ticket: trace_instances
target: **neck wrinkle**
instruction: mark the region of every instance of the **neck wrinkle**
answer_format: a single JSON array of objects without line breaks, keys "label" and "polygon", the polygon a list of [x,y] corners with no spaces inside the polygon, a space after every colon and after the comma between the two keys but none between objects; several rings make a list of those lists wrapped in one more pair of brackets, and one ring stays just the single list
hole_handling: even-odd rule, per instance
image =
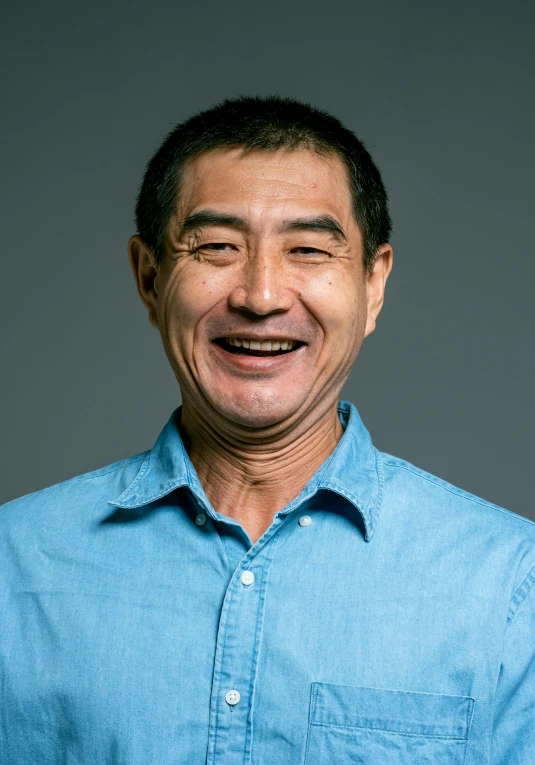
[{"label": "neck wrinkle", "polygon": [[184,408],[180,427],[187,452],[197,472],[200,481],[209,497],[216,484],[219,493],[223,481],[232,493],[232,487],[248,487],[252,489],[285,484],[295,487],[295,497],[320,466],[332,452],[343,434],[343,430],[336,411],[337,407],[332,407],[310,426],[291,439],[287,430],[283,431],[280,438],[265,443],[230,437],[209,427],[197,412]]}]

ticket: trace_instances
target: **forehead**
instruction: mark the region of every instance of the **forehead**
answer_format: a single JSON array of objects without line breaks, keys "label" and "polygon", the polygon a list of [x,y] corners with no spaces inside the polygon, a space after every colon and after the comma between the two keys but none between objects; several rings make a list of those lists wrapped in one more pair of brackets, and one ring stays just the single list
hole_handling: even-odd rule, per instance
[{"label": "forehead", "polygon": [[205,206],[227,209],[239,207],[251,215],[282,212],[286,213],[292,210],[331,213],[347,222],[352,215],[352,203],[347,171],[341,159],[335,154],[319,154],[308,149],[246,150],[241,147],[214,149],[188,160],[183,168],[180,187],[179,218]]}]

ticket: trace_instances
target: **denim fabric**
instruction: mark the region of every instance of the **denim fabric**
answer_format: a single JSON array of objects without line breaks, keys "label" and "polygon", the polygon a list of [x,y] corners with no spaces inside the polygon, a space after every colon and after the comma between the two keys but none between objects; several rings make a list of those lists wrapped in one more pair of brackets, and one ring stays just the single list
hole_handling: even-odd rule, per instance
[{"label": "denim fabric", "polygon": [[341,765],[419,765],[529,765],[535,762],[535,525],[374,448],[354,406],[341,401],[338,413],[346,431],[332,455],[253,546],[240,524],[216,512],[209,503],[180,439],[175,411],[151,451],[8,503],[0,509],[0,764],[5,765]]}]

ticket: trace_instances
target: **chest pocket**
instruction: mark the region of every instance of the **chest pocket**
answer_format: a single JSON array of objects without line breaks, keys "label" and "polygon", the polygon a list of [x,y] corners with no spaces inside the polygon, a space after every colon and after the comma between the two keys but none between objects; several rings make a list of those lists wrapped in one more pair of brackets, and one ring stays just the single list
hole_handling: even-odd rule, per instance
[{"label": "chest pocket", "polygon": [[470,697],[371,688],[320,683],[312,683],[310,715],[306,750],[305,765],[381,765],[386,762],[390,765],[464,765],[474,703]]}]

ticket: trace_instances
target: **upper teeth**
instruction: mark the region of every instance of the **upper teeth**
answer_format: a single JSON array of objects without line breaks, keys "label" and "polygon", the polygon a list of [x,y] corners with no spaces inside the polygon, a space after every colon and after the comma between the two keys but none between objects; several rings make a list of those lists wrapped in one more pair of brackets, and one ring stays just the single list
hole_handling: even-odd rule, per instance
[{"label": "upper teeth", "polygon": [[291,350],[296,344],[294,340],[274,341],[266,340],[262,341],[228,337],[226,339],[229,344],[238,347],[242,347],[254,350],[270,351],[287,350]]}]

